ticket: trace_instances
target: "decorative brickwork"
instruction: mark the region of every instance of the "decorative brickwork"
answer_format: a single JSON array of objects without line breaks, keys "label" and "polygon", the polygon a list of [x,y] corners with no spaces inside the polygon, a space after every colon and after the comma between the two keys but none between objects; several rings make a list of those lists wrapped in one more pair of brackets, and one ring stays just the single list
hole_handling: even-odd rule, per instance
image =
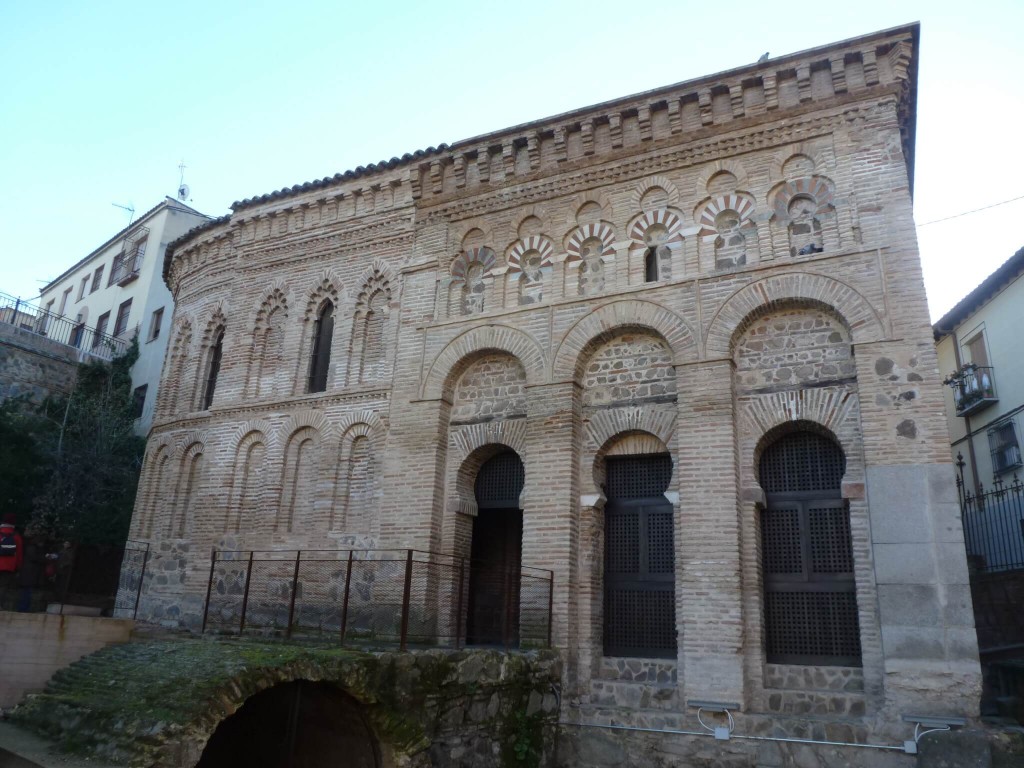
[{"label": "decorative brickwork", "polygon": [[[911,190],[915,26],[878,34],[617,101],[238,203],[233,213],[170,246],[165,276],[177,298],[176,319],[132,532],[153,542],[153,562],[139,617],[193,625],[199,622],[210,548],[416,547],[469,556],[480,515],[473,484],[483,462],[510,448],[523,462],[521,564],[553,571],[553,641],[568,654],[564,693],[569,720],[688,726],[687,699],[732,700],[766,732],[817,734],[802,718],[814,717],[863,741],[884,737],[905,711],[976,712],[979,678],[970,606],[960,598],[968,584],[937,369],[912,220]],[[762,521],[767,497],[757,470],[767,445],[799,430],[828,437],[841,451],[846,467],[833,506],[848,523],[860,667],[781,670],[766,659]],[[672,478],[651,519],[671,538],[670,601],[675,617],[676,659],[658,662],[604,658],[607,467],[612,458],[669,454]],[[212,408],[200,410],[194,389],[213,328],[224,328],[223,358]],[[323,389],[310,387],[314,325],[329,302],[334,322]]]}]

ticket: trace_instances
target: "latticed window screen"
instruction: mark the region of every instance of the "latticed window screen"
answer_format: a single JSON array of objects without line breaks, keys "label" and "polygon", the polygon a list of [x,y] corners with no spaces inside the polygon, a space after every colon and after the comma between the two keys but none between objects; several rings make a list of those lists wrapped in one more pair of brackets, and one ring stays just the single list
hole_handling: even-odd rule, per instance
[{"label": "latticed window screen", "polygon": [[494,456],[483,464],[478,472],[475,485],[475,495],[479,509],[519,509],[519,499],[524,485],[525,475],[522,461],[514,451],[505,451]]},{"label": "latticed window screen", "polygon": [[798,432],[783,437],[765,450],[760,465],[761,482],[767,496],[767,507],[760,516],[765,590],[765,632],[768,661],[786,663],[860,665],[860,644],[849,513],[839,491],[846,464],[841,450],[830,440],[813,432]]},{"label": "latticed window screen", "polygon": [[609,500],[650,498],[662,496],[668,488],[672,474],[672,461],[668,454],[660,455],[616,457],[607,458],[605,494]]},{"label": "latticed window screen", "polygon": [[671,481],[672,465],[669,455],[610,457],[606,465],[606,494],[608,501],[605,511],[605,655],[673,658],[676,654],[674,574],[674,533],[673,510],[664,495]]},{"label": "latticed window screen", "polygon": [[845,459],[841,450],[828,438],[812,432],[800,431],[782,437],[765,450],[760,462],[760,480],[762,488],[766,493],[808,492],[825,490],[838,492],[845,469]]}]

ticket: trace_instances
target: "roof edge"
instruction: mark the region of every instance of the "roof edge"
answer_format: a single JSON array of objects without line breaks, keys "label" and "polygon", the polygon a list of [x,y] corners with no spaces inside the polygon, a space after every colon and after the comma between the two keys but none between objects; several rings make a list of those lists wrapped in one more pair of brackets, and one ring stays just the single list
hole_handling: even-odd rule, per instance
[{"label": "roof edge", "polygon": [[102,244],[51,281],[40,290],[40,297],[109,247],[128,233],[156,215],[160,210],[174,206],[210,220],[208,215],[204,214],[181,201],[165,196],[163,200],[144,213],[136,220],[109,238]]},{"label": "roof edge", "polygon": [[987,277],[935,323],[933,325],[934,339],[938,341],[954,332],[959,325],[994,296],[1002,287],[1024,273],[1024,247],[1022,247]]}]

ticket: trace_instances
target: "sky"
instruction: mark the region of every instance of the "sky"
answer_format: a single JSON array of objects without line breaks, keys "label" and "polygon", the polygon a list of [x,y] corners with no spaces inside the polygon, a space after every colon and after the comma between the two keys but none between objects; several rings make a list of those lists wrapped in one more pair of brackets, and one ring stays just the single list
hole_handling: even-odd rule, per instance
[{"label": "sky", "polygon": [[915,215],[931,313],[934,321],[1023,245],[1024,198],[966,215],[961,214],[1023,196],[1024,162],[1020,133],[1024,120],[1024,48],[1019,41],[1024,19],[1022,0],[980,0],[976,2],[865,0],[846,4],[683,1],[647,5],[621,2],[394,2],[211,0],[164,3],[5,0],[0,12],[0,292],[27,298],[129,223],[128,206],[141,214],[177,190],[182,160],[193,207],[213,216],[228,213],[232,202],[396,156],[753,62],[767,51],[774,57],[919,20],[922,24],[918,100]]}]

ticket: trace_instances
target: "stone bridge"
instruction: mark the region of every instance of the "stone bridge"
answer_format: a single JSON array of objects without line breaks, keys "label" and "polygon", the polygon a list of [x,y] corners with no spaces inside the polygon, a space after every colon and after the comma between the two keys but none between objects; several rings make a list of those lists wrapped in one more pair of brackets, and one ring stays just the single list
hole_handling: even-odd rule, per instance
[{"label": "stone bridge", "polygon": [[225,765],[223,755],[230,755],[230,764],[266,764],[266,750],[278,750],[281,764],[334,765],[340,753],[355,768],[420,768],[424,766],[553,766],[561,661],[556,652],[504,653],[482,650],[463,651],[371,652],[269,641],[176,637],[111,647],[85,658],[56,674],[43,693],[30,696],[14,711],[14,722],[51,738],[64,749],[119,764],[165,768]]}]

